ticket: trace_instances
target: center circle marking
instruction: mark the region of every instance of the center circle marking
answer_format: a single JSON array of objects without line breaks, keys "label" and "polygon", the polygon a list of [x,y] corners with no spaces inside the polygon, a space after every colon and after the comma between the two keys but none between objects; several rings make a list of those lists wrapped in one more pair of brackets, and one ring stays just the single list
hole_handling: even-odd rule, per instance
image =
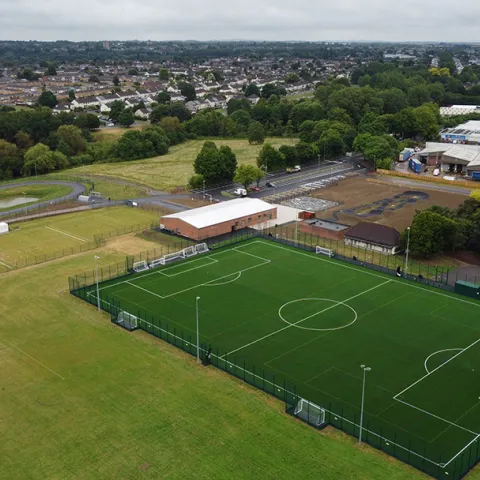
[{"label": "center circle marking", "polygon": [[[301,329],[305,330],[316,331],[333,331],[342,329],[352,325],[354,323],[355,323],[358,317],[357,312],[349,305],[341,301],[338,301],[326,298],[302,298],[293,300],[286,303],[279,308],[278,312],[279,318],[290,326]],[[302,319],[295,323],[290,322],[283,317],[282,313],[283,309],[289,305],[295,303],[304,301],[323,301],[332,303],[333,305],[322,310],[310,316],[311,318],[315,315],[320,315],[320,312],[326,311],[335,307],[341,305],[351,310],[354,316],[353,320],[346,324],[338,327],[327,328],[323,328],[305,327],[298,324],[304,321],[309,318],[308,316],[304,319]]]}]

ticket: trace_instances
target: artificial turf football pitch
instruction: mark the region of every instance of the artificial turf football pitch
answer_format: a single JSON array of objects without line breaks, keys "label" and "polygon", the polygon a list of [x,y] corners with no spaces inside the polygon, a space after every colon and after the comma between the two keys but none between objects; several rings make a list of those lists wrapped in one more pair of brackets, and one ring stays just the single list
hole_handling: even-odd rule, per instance
[{"label": "artificial turf football pitch", "polygon": [[[278,386],[295,385],[295,394],[327,409],[327,421],[352,433],[358,433],[363,371],[360,366],[365,365],[372,369],[366,375],[364,429],[364,438],[374,445],[428,471],[439,475],[457,471],[459,462],[464,465],[478,458],[480,437],[480,303],[452,294],[265,240],[257,239],[221,249],[186,260],[100,284],[100,295],[102,303],[113,302],[123,310],[144,319],[139,321],[139,327],[161,337],[166,330],[192,347],[196,347],[196,297],[199,307],[200,344],[213,347],[214,363],[223,362],[225,369],[238,369],[252,383],[266,375]],[[96,289],[88,287],[86,294],[96,301]]]}]

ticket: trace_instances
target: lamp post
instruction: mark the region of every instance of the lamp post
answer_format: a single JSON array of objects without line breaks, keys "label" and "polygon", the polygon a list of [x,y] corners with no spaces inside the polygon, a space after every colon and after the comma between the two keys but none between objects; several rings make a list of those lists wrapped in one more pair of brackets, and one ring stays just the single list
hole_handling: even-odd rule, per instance
[{"label": "lamp post", "polygon": [[199,328],[199,302],[200,298],[198,295],[196,298],[196,322],[197,342],[197,364],[201,363],[200,357],[200,353]]},{"label": "lamp post", "polygon": [[320,170],[320,163],[321,155],[319,154],[317,155],[318,165],[318,170]]},{"label": "lamp post", "polygon": [[203,180],[203,198],[205,198],[205,180]]},{"label": "lamp post", "polygon": [[96,283],[97,303],[98,311],[102,310],[101,309],[101,305],[99,292],[99,288],[98,269],[98,265],[97,261],[100,257],[96,255],[94,256],[95,264],[95,271]]},{"label": "lamp post", "polygon": [[410,236],[410,227],[407,227],[407,243],[405,261],[404,271],[405,275],[406,275],[408,271],[408,260],[409,254]]},{"label": "lamp post", "polygon": [[371,369],[371,368],[367,366],[363,365],[359,366],[362,368],[363,372],[362,397],[361,404],[360,429],[359,432],[359,442],[357,443],[361,444],[362,442],[363,416],[364,412],[365,386],[366,382],[366,373],[372,370]]}]

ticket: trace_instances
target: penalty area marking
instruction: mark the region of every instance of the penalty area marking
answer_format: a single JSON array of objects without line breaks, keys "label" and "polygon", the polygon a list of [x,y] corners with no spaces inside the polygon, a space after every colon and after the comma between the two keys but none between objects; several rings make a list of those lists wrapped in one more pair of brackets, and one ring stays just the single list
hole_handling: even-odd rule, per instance
[{"label": "penalty area marking", "polygon": [[[347,327],[355,323],[358,317],[357,312],[349,305],[341,301],[338,301],[326,298],[301,298],[299,299],[293,300],[286,303],[279,308],[278,313],[280,319],[289,325],[300,329],[314,331],[333,331],[342,329]],[[338,306],[342,305],[352,311],[354,316],[353,320],[346,324],[341,326],[329,328],[323,328],[305,327],[298,324],[309,319],[321,314]],[[282,310],[288,305],[304,301],[323,301],[330,302],[334,304],[310,315],[294,323],[292,323],[285,319],[282,314]]]},{"label": "penalty area marking", "polygon": [[437,351],[428,356],[425,361],[424,364],[425,369],[428,374],[432,373],[428,370],[427,365],[428,362],[430,358],[440,353],[450,351],[459,351],[464,349],[462,348],[451,348],[449,349],[445,349]]},{"label": "penalty area marking", "polygon": [[221,282],[217,282],[217,280],[213,280],[209,282],[203,284],[201,285],[206,287],[213,286],[220,286],[235,282],[237,280],[241,277],[242,271],[228,275],[232,278],[235,274],[236,276],[235,278]]}]

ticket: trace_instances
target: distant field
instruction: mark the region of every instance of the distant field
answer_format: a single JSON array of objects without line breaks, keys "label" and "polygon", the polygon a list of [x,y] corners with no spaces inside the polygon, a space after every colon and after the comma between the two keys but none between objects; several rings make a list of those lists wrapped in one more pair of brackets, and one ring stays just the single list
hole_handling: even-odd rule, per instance
[{"label": "distant field", "polygon": [[[147,186],[161,190],[168,190],[175,187],[185,185],[189,178],[193,173],[193,162],[206,140],[192,140],[170,148],[169,154],[144,160],[116,163],[96,164],[69,170],[72,175],[95,174],[115,177],[138,182]],[[239,164],[254,164],[262,145],[250,145],[246,139],[223,139],[214,140],[217,146],[226,145],[230,146],[236,155]],[[277,147],[285,144],[292,145],[297,143],[299,139],[291,138],[269,138],[265,141]]]},{"label": "distant field", "polygon": [[93,136],[97,141],[101,141],[116,140],[122,136],[122,135],[128,131],[135,130],[139,130],[143,127],[139,126],[129,127],[131,128],[117,127],[109,127],[100,129],[94,132]]},{"label": "distant field", "polygon": [[[2,478],[11,480],[78,479],[141,479],[252,480],[260,478],[267,480],[387,480],[426,479],[424,475],[367,447],[357,448],[352,439],[329,429],[320,433],[284,414],[282,404],[212,368],[197,367],[192,358],[142,332],[129,333],[111,324],[109,317],[69,295],[66,282],[67,276],[93,267],[92,253],[88,253],[0,276],[0,290],[2,294],[2,331],[0,335],[0,363],[3,373],[0,377],[2,435],[0,441],[2,456]],[[97,250],[101,265],[121,262],[129,251],[111,251],[109,246]],[[478,471],[467,478],[479,478]]]},{"label": "distant field", "polygon": [[0,200],[8,200],[15,197],[22,197],[22,196],[39,198],[38,200],[7,208],[0,208],[0,211],[7,211],[13,209],[24,207],[33,203],[51,200],[60,197],[67,195],[72,192],[72,188],[68,186],[46,184],[44,185],[39,185],[21,186],[4,189],[0,189]]},{"label": "distant field", "polygon": [[118,228],[140,224],[145,225],[159,220],[159,213],[124,207],[112,207],[51,217],[20,223],[11,224],[9,233],[0,236],[0,272],[15,266],[17,262],[22,262],[27,258],[38,257],[58,251],[73,249],[78,250],[81,246],[93,241],[95,234],[105,233]]}]

